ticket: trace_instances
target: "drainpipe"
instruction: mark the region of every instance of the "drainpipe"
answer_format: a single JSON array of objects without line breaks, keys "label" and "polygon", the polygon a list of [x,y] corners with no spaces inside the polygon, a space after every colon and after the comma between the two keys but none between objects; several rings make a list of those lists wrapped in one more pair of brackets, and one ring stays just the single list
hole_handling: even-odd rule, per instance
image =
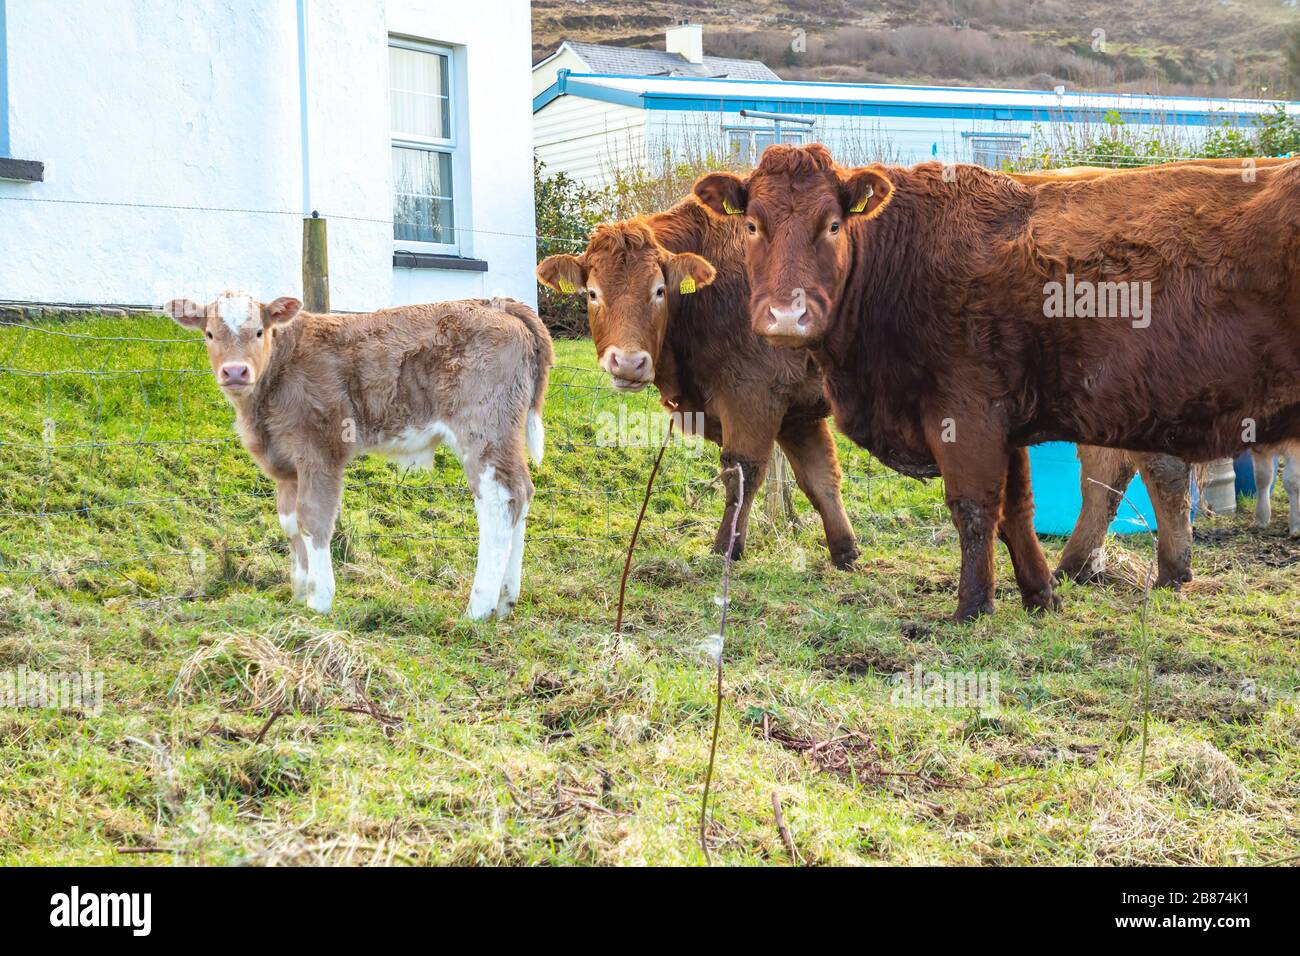
[{"label": "drainpipe", "polygon": [[[306,0],[297,0],[297,26],[299,81],[302,188],[303,195],[302,206],[304,219],[312,215],[311,199],[308,106],[307,31],[307,19]],[[5,0],[0,0],[1,7]]]},{"label": "drainpipe", "polygon": [[6,0],[0,0],[0,158],[8,157],[10,145],[9,134],[9,117],[7,81],[8,77],[7,64],[6,7]]}]

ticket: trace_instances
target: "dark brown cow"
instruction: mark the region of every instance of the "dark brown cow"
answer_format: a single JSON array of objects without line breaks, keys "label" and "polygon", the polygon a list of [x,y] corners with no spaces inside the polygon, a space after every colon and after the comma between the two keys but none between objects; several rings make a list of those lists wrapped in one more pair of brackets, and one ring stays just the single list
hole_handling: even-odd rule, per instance
[{"label": "dark brown cow", "polygon": [[[617,388],[634,392],[653,380],[667,408],[686,414],[704,413],[705,437],[722,446],[721,466],[743,468],[745,496],[739,517],[735,558],[742,553],[750,508],[763,481],[774,442],[778,442],[791,463],[797,483],[820,514],[833,564],[850,569],[859,551],[841,499],[839,462],[827,418],[831,409],[822,392],[820,373],[807,354],[772,348],[749,329],[742,232],[737,222],[715,218],[691,196],[663,213],[598,227],[582,256],[554,255],[538,265],[538,278],[552,288],[584,295],[599,361]],[[715,539],[714,551],[725,552],[739,488],[730,471],[727,481],[727,509]]]},{"label": "dark brown cow", "polygon": [[[1176,455],[1194,461],[1235,453],[1251,438],[1266,442],[1300,435],[1300,161],[1242,176],[1238,170],[1188,167],[1116,173],[1091,180],[1026,185],[981,168],[940,166],[839,168],[824,147],[770,147],[748,179],[717,172],[698,181],[695,194],[718,216],[736,215],[745,221],[753,328],[776,344],[811,350],[823,373],[837,422],[849,437],[904,474],[942,477],[963,553],[957,617],[965,620],[992,609],[994,533],[1008,544],[1024,604],[1033,610],[1057,606],[1051,575],[1033,530],[1026,445],[1052,439]],[[1062,299],[1078,291],[1067,314],[1092,313],[1088,318],[1055,317]],[[1136,283],[1126,310],[1117,292],[1120,283]]]}]

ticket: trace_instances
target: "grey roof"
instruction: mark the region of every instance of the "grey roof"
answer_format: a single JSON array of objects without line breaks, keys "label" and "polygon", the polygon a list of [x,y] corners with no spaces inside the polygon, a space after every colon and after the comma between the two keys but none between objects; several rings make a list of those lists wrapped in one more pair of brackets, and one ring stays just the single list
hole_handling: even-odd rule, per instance
[{"label": "grey roof", "polygon": [[588,65],[592,72],[642,76],[669,75],[779,81],[780,77],[760,61],[704,56],[702,64],[693,64],[678,54],[659,51],[565,41],[570,48]]}]

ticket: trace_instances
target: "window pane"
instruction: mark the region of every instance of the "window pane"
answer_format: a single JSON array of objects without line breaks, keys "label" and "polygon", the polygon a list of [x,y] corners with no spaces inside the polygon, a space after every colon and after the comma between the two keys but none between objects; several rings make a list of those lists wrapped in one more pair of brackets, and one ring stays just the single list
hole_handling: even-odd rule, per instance
[{"label": "window pane", "polygon": [[781,142],[791,144],[801,144],[805,143],[807,134],[801,131],[797,131],[781,130]]},{"label": "window pane", "polygon": [[764,150],[775,142],[775,131],[763,131],[754,133],[754,150],[756,157],[760,160]]},{"label": "window pane", "polygon": [[451,157],[449,153],[399,147],[393,147],[394,218],[394,237],[398,240],[453,244],[455,240],[452,198]]},{"label": "window pane", "polygon": [[970,142],[973,163],[995,169],[1001,168],[1004,162],[1012,162],[1020,156],[1023,148],[1023,141],[1018,138],[991,137],[971,137]]},{"label": "window pane", "polygon": [[430,138],[448,139],[452,136],[449,108],[448,57],[435,53],[390,47],[390,106],[391,126],[394,134]]},{"label": "window pane", "polygon": [[748,164],[752,162],[750,154],[750,135],[748,131],[736,130],[729,130],[728,135],[728,145],[732,160],[742,164]]}]

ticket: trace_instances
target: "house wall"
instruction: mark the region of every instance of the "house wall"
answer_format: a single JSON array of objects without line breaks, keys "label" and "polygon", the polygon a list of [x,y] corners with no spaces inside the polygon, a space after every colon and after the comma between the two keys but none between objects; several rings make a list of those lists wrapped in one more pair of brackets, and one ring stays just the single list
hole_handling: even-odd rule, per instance
[{"label": "house wall", "polygon": [[[488,233],[533,233],[527,0],[478,0],[471,10],[431,0],[307,0],[309,170],[305,191],[299,102],[297,10],[294,2],[134,0],[129,4],[104,4],[95,0],[6,0],[11,155],[46,163],[44,183],[0,182],[0,299],[53,302],[157,304],[177,295],[205,298],[231,287],[266,298],[301,293],[301,242],[304,207],[328,218],[331,303],[336,310],[361,311],[404,302],[503,293],[535,303],[533,241]],[[460,251],[489,261],[489,273],[394,269],[387,75],[389,31],[459,46],[468,169],[457,224],[470,229]]]},{"label": "house wall", "polygon": [[611,181],[615,171],[644,167],[648,158],[646,150],[647,110],[568,95],[557,98],[533,115],[533,142],[536,155],[545,164],[545,174],[552,175],[561,172],[587,185],[598,188]]}]

